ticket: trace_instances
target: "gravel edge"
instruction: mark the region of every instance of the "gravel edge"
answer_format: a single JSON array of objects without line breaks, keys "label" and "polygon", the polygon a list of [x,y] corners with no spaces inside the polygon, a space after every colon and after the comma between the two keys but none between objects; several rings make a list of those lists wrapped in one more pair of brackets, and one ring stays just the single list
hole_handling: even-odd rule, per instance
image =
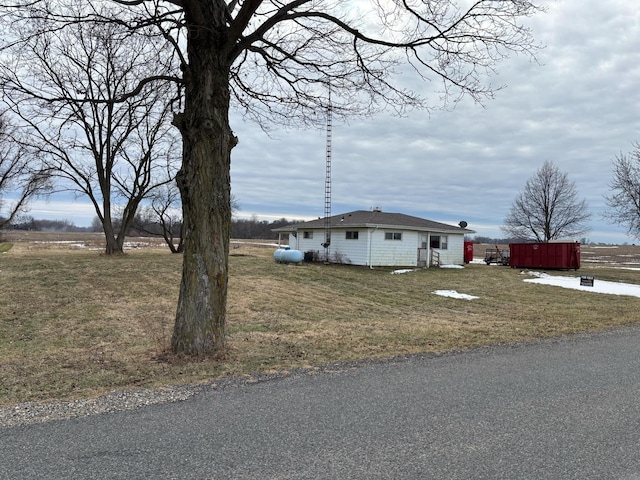
[{"label": "gravel edge", "polygon": [[356,361],[335,363],[322,366],[296,368],[274,373],[258,373],[237,377],[228,377],[213,380],[207,383],[179,385],[169,385],[157,388],[122,390],[115,390],[99,397],[46,403],[28,402],[8,406],[0,407],[0,428],[21,426],[122,411],[128,411],[152,405],[184,401],[202,392],[232,387],[246,386],[264,382],[294,377],[322,374],[336,374],[368,366],[390,363],[410,361],[476,352],[488,353],[501,348],[519,348],[542,343],[565,343],[587,338],[624,334],[630,330],[640,329],[640,325],[621,327],[615,327],[594,332],[586,332],[541,339],[534,339],[518,342],[479,346],[450,351],[412,354],[376,359],[365,359]]},{"label": "gravel edge", "polygon": [[[125,390],[114,390],[99,397],[79,399],[71,401],[37,402],[27,402],[0,407],[0,428],[15,427],[110,413],[133,410],[147,406],[183,401],[203,392],[233,387],[247,386],[265,382],[294,377],[314,375],[322,373],[331,374],[343,372],[375,364],[403,361],[416,356],[411,355],[379,359],[366,359],[358,361],[337,363],[316,367],[296,368],[274,373],[257,373],[249,375],[216,379],[206,383],[178,385],[168,385],[163,387]],[[430,354],[427,356],[440,356],[437,354]]]},{"label": "gravel edge", "polygon": [[66,420],[79,417],[122,411],[133,410],[145,406],[156,404],[183,401],[201,391],[201,387],[191,388],[183,386],[177,387],[165,387],[158,389],[148,389],[113,391],[96,398],[79,399],[67,402],[59,401],[46,403],[26,402],[11,406],[0,407],[0,427],[13,427],[59,420]]}]

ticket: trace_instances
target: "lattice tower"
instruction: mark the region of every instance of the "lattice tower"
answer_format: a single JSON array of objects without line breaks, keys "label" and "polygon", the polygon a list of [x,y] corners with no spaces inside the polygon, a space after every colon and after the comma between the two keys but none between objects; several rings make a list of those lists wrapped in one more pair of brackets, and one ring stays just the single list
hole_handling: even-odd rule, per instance
[{"label": "lattice tower", "polygon": [[326,131],[326,160],[325,183],[324,228],[324,243],[322,244],[325,250],[325,260],[329,262],[331,237],[331,168],[332,146],[332,115],[331,92],[329,89]]}]

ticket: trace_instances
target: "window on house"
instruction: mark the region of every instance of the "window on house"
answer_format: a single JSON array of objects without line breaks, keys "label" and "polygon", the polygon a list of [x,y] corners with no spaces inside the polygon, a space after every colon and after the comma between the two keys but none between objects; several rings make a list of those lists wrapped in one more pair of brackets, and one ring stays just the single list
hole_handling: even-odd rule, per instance
[{"label": "window on house", "polygon": [[313,232],[311,231],[304,231],[303,234],[303,238],[306,239],[312,239],[313,237]]},{"label": "window on house", "polygon": [[348,241],[350,239],[354,240],[357,240],[358,238],[358,231],[346,231],[346,233],[345,237]]},{"label": "window on house", "polygon": [[430,247],[435,249],[439,249],[446,250],[448,246],[447,236],[433,235],[430,238]]},{"label": "window on house", "polygon": [[385,240],[402,240],[402,233],[400,232],[385,232]]}]

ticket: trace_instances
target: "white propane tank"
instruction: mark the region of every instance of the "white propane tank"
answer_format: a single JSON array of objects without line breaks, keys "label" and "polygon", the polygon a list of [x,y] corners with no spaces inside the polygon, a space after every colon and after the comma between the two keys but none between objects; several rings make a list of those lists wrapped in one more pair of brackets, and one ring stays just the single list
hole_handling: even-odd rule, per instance
[{"label": "white propane tank", "polygon": [[303,261],[304,256],[302,252],[298,250],[293,250],[287,247],[277,249],[274,253],[274,258],[275,262],[280,263],[299,263]]}]

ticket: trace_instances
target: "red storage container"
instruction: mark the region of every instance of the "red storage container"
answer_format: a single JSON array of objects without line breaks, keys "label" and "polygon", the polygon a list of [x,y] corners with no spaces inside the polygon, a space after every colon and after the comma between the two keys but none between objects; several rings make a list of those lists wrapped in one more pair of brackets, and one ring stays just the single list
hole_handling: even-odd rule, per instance
[{"label": "red storage container", "polygon": [[474,255],[474,246],[473,242],[468,241],[464,241],[464,261],[465,263],[469,263],[473,261]]},{"label": "red storage container", "polygon": [[513,268],[535,268],[558,269],[574,269],[576,270],[580,268],[580,244],[577,242],[555,242],[553,243],[515,243],[509,245],[510,253],[510,266]]}]

